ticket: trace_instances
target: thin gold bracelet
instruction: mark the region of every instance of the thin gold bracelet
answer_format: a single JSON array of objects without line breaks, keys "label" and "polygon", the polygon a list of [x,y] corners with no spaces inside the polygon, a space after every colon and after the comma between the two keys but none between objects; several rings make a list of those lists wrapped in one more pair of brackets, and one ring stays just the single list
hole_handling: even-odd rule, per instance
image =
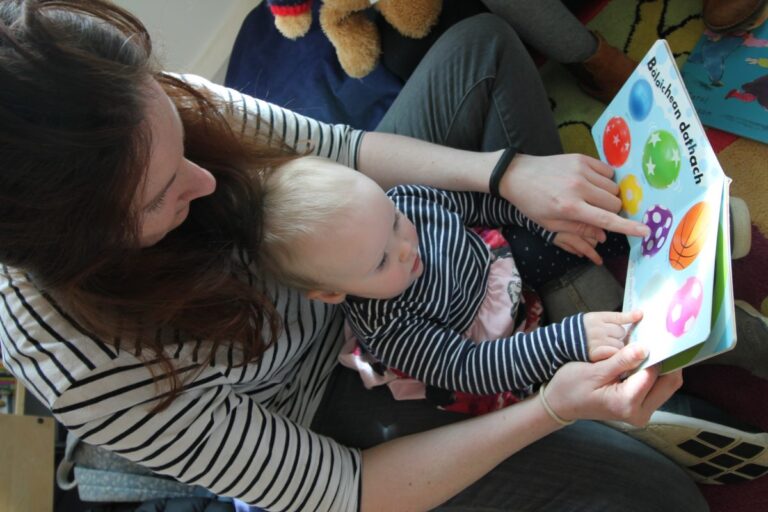
[{"label": "thin gold bracelet", "polygon": [[542,383],[542,384],[539,390],[539,396],[542,404],[544,408],[552,419],[559,424],[563,426],[567,426],[572,424],[577,420],[566,420],[562,418],[556,413],[554,411],[549,404],[545,396],[546,383]]}]

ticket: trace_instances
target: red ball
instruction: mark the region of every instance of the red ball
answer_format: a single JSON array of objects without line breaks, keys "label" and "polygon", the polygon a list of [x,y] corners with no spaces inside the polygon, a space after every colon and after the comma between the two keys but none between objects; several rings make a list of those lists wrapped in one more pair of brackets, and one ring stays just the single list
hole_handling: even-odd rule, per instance
[{"label": "red ball", "polygon": [[626,162],[631,148],[631,139],[628,125],[622,117],[617,116],[610,119],[605,128],[603,136],[603,150],[609,164],[615,167],[620,167]]}]

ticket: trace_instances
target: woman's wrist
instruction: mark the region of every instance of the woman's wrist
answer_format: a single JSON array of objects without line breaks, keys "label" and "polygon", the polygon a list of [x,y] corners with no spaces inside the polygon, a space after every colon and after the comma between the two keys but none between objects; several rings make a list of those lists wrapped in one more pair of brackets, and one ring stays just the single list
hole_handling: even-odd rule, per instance
[{"label": "woman's wrist", "polygon": [[530,164],[531,156],[516,151],[514,156],[510,161],[499,183],[499,190],[500,196],[507,200],[514,206],[519,208],[519,203],[521,199],[520,193],[524,194],[527,188],[520,180],[526,166]]},{"label": "woman's wrist", "polygon": [[501,181],[509,169],[510,164],[517,153],[517,149],[514,147],[510,147],[504,150],[503,150],[491,173],[489,180],[489,191],[492,196],[497,197],[501,197],[500,186]]},{"label": "woman's wrist", "polygon": [[551,404],[547,392],[547,384],[545,381],[539,389],[538,396],[540,403],[552,421],[561,426],[567,426],[575,423],[576,419],[569,419],[562,417],[560,413],[555,410]]}]

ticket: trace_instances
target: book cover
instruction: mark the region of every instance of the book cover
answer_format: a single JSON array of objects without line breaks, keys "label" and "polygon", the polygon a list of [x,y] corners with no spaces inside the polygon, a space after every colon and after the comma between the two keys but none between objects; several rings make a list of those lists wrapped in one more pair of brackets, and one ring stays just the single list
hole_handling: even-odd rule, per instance
[{"label": "book cover", "polygon": [[683,67],[682,74],[699,116],[703,124],[749,138],[768,143],[768,21],[753,30],[739,34],[719,35],[706,30]]},{"label": "book cover", "polygon": [[642,239],[631,237],[623,310],[641,309],[645,316],[630,333],[629,343],[641,342],[649,348],[649,356],[643,367],[665,361],[664,371],[690,364],[733,347],[735,334],[728,222],[728,179],[725,175],[705,134],[666,40],[659,40],[654,44],[625,84],[591,129],[600,157],[615,169],[615,178],[621,191],[622,215],[643,222],[651,228],[651,235]]}]

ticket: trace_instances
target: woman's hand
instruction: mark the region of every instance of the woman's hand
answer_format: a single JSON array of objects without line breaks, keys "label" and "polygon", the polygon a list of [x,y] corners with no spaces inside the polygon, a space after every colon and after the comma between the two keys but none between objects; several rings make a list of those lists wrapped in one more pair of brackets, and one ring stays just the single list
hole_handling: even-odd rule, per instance
[{"label": "woman's hand", "polygon": [[670,397],[682,384],[682,374],[680,370],[659,377],[657,367],[643,369],[622,380],[623,375],[635,369],[648,355],[640,346],[633,344],[622,349],[609,358],[595,363],[571,362],[559,369],[547,388],[546,398],[556,414],[565,419],[619,420],[638,426],[646,425],[652,413]]},{"label": "woman's hand", "polygon": [[550,231],[572,233],[586,239],[593,239],[603,242],[606,237],[605,230],[633,236],[646,236],[650,229],[641,223],[620,217],[617,213],[621,208],[618,185],[612,181],[613,170],[609,165],[588,156],[576,154],[545,156],[536,156],[517,154],[500,182],[500,193],[532,220]]},{"label": "woman's hand", "polygon": [[556,234],[552,242],[556,246],[565,251],[580,257],[587,257],[597,265],[601,265],[603,262],[602,258],[597,252],[595,248],[599,240],[566,232],[561,232]]}]

